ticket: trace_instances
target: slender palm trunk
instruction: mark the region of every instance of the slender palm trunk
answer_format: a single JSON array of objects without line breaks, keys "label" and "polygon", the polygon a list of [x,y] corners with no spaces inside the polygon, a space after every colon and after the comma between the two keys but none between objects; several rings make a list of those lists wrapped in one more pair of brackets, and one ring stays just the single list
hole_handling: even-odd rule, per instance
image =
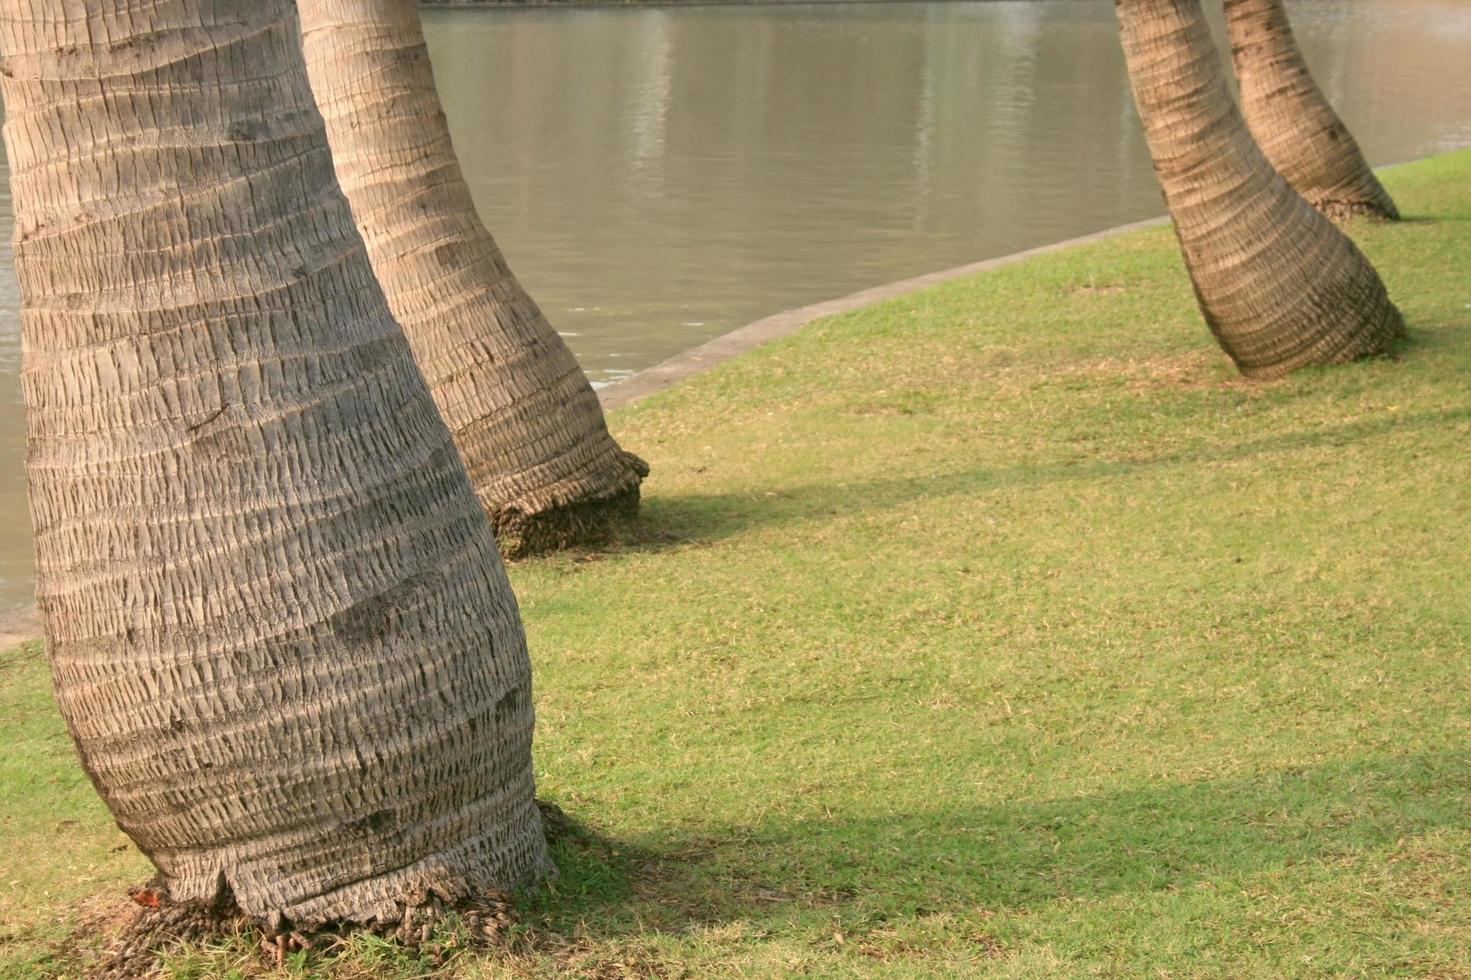
[{"label": "slender palm trunk", "polygon": [[438,98],[414,0],[300,0],[304,45],[315,96],[325,119],[337,171],[389,304],[402,326],[505,551],[512,557],[607,537],[614,523],[635,513],[646,463],[620,449],[608,432],[598,400],[568,348],[512,274],[476,211],[456,158]]},{"label": "slender palm trunk", "polygon": [[1277,171],[1311,204],[1336,220],[1359,214],[1397,221],[1398,210],[1366,161],[1358,145],[1311,76],[1294,37],[1282,0],[1224,0],[1233,60],[1240,85],[1242,113],[1254,138]]},{"label": "slender palm trunk", "polygon": [[1275,377],[1306,365],[1341,362],[1386,351],[1403,330],[1402,320],[1374,269],[1350,239],[1294,192],[1270,165],[1249,134],[1230,95],[1199,0],[1115,0],[1125,56],[1145,134],[1203,314],[1216,338],[1246,376]]},{"label": "slender palm trunk", "polygon": [[487,521],[375,280],[335,178],[288,0],[0,0],[0,44],[22,310],[30,491],[41,607],[59,704],[88,773],[122,828],[159,867],[175,900],[204,903],[231,894],[244,912],[268,920],[395,920],[428,892],[453,895],[526,883],[549,867],[532,788],[530,674],[522,627]]}]

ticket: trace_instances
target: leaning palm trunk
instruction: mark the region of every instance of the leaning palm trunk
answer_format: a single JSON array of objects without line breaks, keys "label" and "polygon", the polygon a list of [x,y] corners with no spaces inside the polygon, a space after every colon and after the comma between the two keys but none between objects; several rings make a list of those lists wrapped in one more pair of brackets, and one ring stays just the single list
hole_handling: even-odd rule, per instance
[{"label": "leaning palm trunk", "polygon": [[1393,220],[1400,218],[1396,206],[1367,163],[1359,147],[1311,76],[1293,35],[1282,0],[1225,0],[1224,4],[1235,69],[1240,84],[1241,109],[1249,129],[1270,162],[1289,184],[1318,209],[1336,220],[1359,214]]},{"label": "leaning palm trunk", "polygon": [[1342,231],[1313,209],[1276,173],[1251,138],[1231,97],[1198,0],[1116,0],[1125,56],[1145,134],[1203,314],[1216,338],[1246,376],[1275,377],[1307,365],[1346,361],[1386,351],[1403,330],[1403,322],[1372,266]]},{"label": "leaning palm trunk", "polygon": [[532,787],[530,673],[521,624],[487,521],[376,282],[335,179],[288,0],[0,1],[5,129],[16,217],[15,259],[22,290],[30,489],[38,587],[58,701],[86,770],[120,826],[157,865],[175,901],[233,900],[265,921],[396,920],[410,903],[530,882],[549,866]]},{"label": "leaning palm trunk", "polygon": [[389,304],[402,326],[504,549],[512,557],[605,538],[615,523],[635,513],[646,464],[619,447],[608,432],[599,402],[570,351],[514,276],[478,216],[458,164],[438,98],[414,0],[300,0],[304,45],[314,93],[325,120],[337,171]]}]

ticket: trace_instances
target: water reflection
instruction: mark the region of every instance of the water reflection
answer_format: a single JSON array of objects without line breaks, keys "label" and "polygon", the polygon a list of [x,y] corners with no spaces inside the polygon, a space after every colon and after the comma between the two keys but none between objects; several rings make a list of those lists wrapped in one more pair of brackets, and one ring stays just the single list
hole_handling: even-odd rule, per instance
[{"label": "water reflection", "polygon": [[[480,206],[517,268],[596,379],[616,377],[768,312],[908,275],[1014,250],[1157,213],[1161,205],[1132,109],[1108,0],[1014,0],[977,3],[428,12],[427,25],[448,113]],[[1463,52],[1471,11],[1455,0],[1320,0],[1293,5],[1308,56],[1375,162],[1388,162],[1471,141],[1471,71]]]},{"label": "water reflection", "polygon": [[[767,313],[919,273],[1009,252],[1159,213],[1160,200],[1133,113],[1109,0],[994,0],[990,2],[554,10],[428,10],[425,19],[446,110],[480,209],[518,271],[597,380],[620,376]],[[1374,162],[1385,163],[1471,142],[1471,6],[1457,0],[1300,0],[1291,6],[1309,62]],[[25,600],[30,590],[28,523],[24,511],[15,288],[6,244],[0,271],[0,605]],[[7,188],[0,192],[0,221],[10,238]]]}]

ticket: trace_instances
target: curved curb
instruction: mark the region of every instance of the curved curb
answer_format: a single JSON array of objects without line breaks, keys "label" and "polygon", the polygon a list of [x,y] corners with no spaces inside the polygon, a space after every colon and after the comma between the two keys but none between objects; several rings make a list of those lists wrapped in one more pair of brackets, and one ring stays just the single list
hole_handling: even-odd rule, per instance
[{"label": "curved curb", "polygon": [[764,344],[789,335],[816,319],[848,312],[950,281],[1080,245],[1102,241],[1135,231],[1167,224],[1169,217],[1156,217],[998,257],[869,288],[846,296],[774,314],[753,322],[599,389],[597,394],[605,411],[638,402],[681,381]]}]

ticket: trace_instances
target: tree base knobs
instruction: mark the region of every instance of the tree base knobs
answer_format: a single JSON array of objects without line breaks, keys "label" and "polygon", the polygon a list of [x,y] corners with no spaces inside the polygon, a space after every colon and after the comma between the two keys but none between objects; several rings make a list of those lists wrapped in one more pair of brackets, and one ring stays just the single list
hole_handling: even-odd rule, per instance
[{"label": "tree base knobs", "polygon": [[1356,219],[1363,218],[1378,222],[1401,221],[1401,215],[1391,200],[1381,203],[1362,201],[1348,201],[1325,198],[1310,201],[1316,209],[1335,222],[1342,223]]},{"label": "tree base knobs", "polygon": [[419,959],[437,967],[469,948],[491,948],[505,945],[518,919],[509,894],[496,890],[450,902],[427,894],[420,903],[404,907],[397,922],[330,923],[311,929],[299,929],[287,922],[266,923],[243,914],[226,893],[214,903],[173,902],[164,884],[157,880],[128,892],[137,909],[85,975],[93,980],[143,980],[159,976],[160,958],[183,945],[195,946],[221,941],[234,942],[266,970],[287,967],[291,958],[303,955],[327,961],[350,950],[355,937],[366,935],[396,943]]},{"label": "tree base knobs", "polygon": [[638,514],[641,481],[649,472],[648,464],[631,453],[623,452],[630,479],[628,485],[608,496],[561,505],[557,504],[533,511],[521,503],[509,505],[490,515],[502,556],[507,560],[518,560],[547,554],[573,547],[606,545],[615,539],[620,531],[632,525]]}]

